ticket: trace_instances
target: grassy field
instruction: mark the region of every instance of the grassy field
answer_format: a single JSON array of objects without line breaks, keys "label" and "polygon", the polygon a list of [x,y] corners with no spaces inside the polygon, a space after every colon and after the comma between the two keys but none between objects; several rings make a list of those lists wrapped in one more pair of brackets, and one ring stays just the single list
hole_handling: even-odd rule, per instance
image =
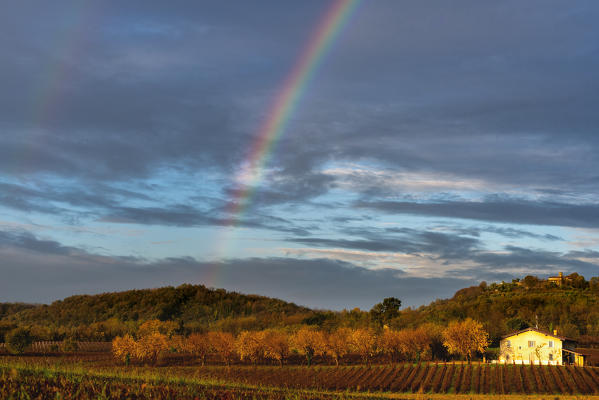
[{"label": "grassy field", "polygon": [[188,367],[114,366],[104,357],[0,357],[0,399],[7,399],[151,399],[330,399],[336,398],[359,399],[391,398],[398,399],[580,399],[598,399],[598,370],[594,368],[513,366],[452,364],[404,364],[392,366],[304,367],[264,367],[234,366],[229,368],[220,366]]}]

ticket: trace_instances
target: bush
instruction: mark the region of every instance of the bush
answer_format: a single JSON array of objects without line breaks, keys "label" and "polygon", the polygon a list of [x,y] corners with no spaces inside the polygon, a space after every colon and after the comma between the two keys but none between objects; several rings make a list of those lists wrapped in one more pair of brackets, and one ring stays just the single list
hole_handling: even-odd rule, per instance
[{"label": "bush", "polygon": [[32,345],[33,339],[29,329],[20,327],[12,330],[6,334],[6,345],[9,351],[14,354],[22,354],[28,346]]}]

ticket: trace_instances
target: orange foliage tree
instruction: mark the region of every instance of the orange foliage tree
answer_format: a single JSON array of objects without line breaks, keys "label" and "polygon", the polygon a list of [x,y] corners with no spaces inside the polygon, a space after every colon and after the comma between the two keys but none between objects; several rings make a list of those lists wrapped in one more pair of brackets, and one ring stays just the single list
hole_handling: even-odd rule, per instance
[{"label": "orange foliage tree", "polygon": [[379,337],[379,347],[382,353],[388,356],[391,362],[395,362],[399,361],[400,357],[404,349],[401,332],[389,329],[384,329],[383,333]]},{"label": "orange foliage tree", "polygon": [[351,335],[351,330],[347,328],[340,328],[335,331],[327,334],[325,334],[325,341],[324,345],[325,349],[325,353],[331,357],[337,366],[339,366],[339,362],[342,357],[346,355],[349,351],[349,339]]},{"label": "orange foliage tree", "polygon": [[398,335],[399,337],[400,346],[402,353],[406,354],[411,360],[420,361],[423,354],[430,351],[432,342],[432,338],[429,334],[428,330],[422,327],[417,327],[419,328],[401,330]]},{"label": "orange foliage tree", "polygon": [[135,357],[136,351],[136,342],[130,335],[126,334],[126,335],[122,337],[118,336],[113,339],[112,344],[112,352],[115,358],[119,361],[124,363],[128,365],[130,363],[131,359]]},{"label": "orange foliage tree", "polygon": [[483,353],[489,343],[488,334],[484,329],[481,323],[470,318],[468,318],[463,321],[454,321],[450,323],[443,333],[444,339],[444,344],[450,353],[465,356],[470,364],[470,362],[473,354],[477,352]]},{"label": "orange foliage tree", "polygon": [[160,333],[169,337],[173,335],[175,331],[178,327],[177,323],[173,321],[161,321],[156,319],[154,320],[150,320],[145,322],[139,326],[137,333],[139,337],[147,336],[153,333]]},{"label": "orange foliage tree", "polygon": [[236,349],[239,356],[241,360],[248,359],[254,364],[258,362],[264,355],[264,350],[263,343],[260,332],[250,331],[242,331],[238,336],[236,342]]},{"label": "orange foliage tree", "polygon": [[135,352],[136,358],[143,362],[148,362],[154,365],[161,354],[168,350],[169,344],[167,335],[156,332],[155,333],[151,333],[144,336],[137,341],[135,345]]},{"label": "orange foliage tree", "polygon": [[365,363],[370,363],[371,357],[375,355],[377,350],[377,338],[374,331],[367,329],[356,329],[352,331],[349,339],[350,347],[353,351],[360,355],[362,359]]},{"label": "orange foliage tree", "polygon": [[325,348],[325,339],[322,332],[309,328],[303,327],[294,334],[291,338],[292,347],[300,353],[306,356],[308,366],[310,366],[315,355],[320,355],[324,354]]},{"label": "orange foliage tree", "polygon": [[283,366],[284,359],[287,358],[290,352],[289,339],[288,335],[283,332],[275,330],[266,330],[259,333],[261,340],[265,358],[274,360],[278,362],[280,366]]},{"label": "orange foliage tree", "polygon": [[207,334],[197,333],[193,333],[183,340],[182,346],[182,350],[196,356],[200,359],[202,366],[204,366],[206,361],[207,356],[213,351],[212,345]]},{"label": "orange foliage tree", "polygon": [[236,353],[235,338],[232,334],[225,332],[208,332],[208,340],[212,348],[219,358],[228,366],[229,366],[235,357]]}]

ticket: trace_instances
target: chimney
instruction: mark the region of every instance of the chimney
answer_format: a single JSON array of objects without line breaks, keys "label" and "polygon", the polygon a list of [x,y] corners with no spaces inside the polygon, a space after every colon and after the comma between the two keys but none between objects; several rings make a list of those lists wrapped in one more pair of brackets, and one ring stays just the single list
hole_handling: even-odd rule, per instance
[{"label": "chimney", "polygon": [[559,272],[559,278],[562,279],[563,279],[563,272]]},{"label": "chimney", "polygon": [[553,335],[556,336],[557,336],[557,329],[554,329],[553,331]]}]

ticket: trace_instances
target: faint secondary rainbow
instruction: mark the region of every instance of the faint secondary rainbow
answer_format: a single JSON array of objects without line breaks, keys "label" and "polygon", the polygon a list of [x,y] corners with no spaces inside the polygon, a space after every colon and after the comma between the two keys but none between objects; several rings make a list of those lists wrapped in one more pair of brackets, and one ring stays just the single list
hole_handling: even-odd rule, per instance
[{"label": "faint secondary rainbow", "polygon": [[[235,227],[238,223],[248,205],[256,188],[263,178],[265,167],[276,144],[285,131],[287,125],[317,68],[322,62],[335,40],[357,7],[359,0],[334,0],[323,16],[284,82],[273,102],[265,118],[256,134],[248,156],[246,162],[242,164],[242,168],[235,181],[238,186],[234,189],[227,213],[226,227]],[[225,250],[230,241],[229,237],[220,240],[218,257],[222,258],[226,254]]]}]

